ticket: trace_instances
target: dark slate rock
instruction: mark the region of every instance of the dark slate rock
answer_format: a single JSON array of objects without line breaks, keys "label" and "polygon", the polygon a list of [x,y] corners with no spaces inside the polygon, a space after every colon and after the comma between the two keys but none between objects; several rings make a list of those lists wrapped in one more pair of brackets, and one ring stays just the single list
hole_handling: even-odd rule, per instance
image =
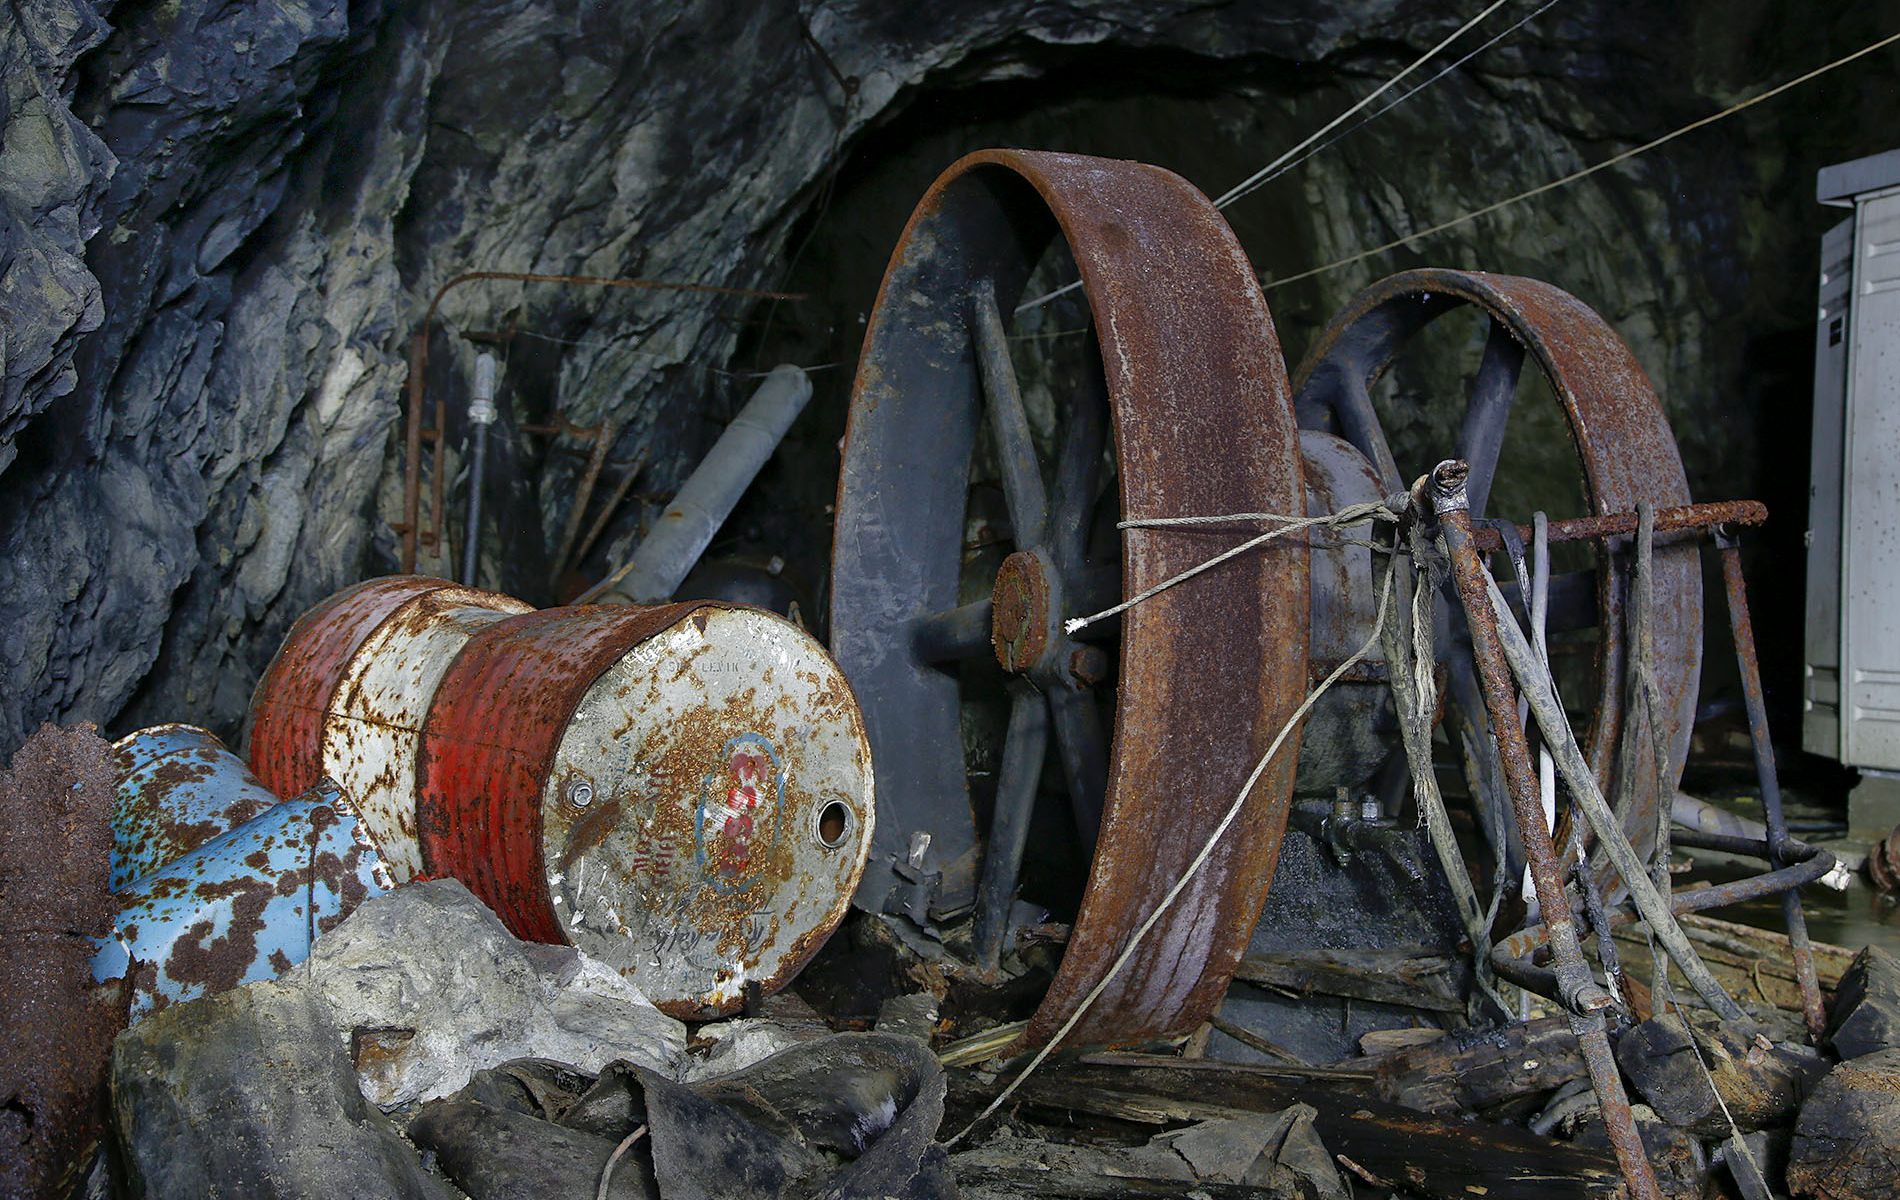
[{"label": "dark slate rock", "polygon": [[1837,987],[1827,1034],[1828,1043],[1842,1059],[1851,1059],[1883,1049],[1900,1048],[1900,957],[1870,944],[1857,954]]},{"label": "dark slate rock", "polygon": [[1794,1195],[1822,1200],[1886,1200],[1900,1191],[1900,1049],[1885,1049],[1836,1064],[1801,1109],[1789,1155],[1788,1186]]},{"label": "dark slate rock", "polygon": [[121,1035],[113,1050],[112,1101],[117,1146],[138,1194],[156,1200],[195,1198],[324,1198],[348,1196],[371,1200],[449,1200],[455,1193],[427,1172],[387,1119],[361,1097],[343,1040],[336,1034],[320,1001],[301,989],[277,983],[262,983],[162,1010]]}]

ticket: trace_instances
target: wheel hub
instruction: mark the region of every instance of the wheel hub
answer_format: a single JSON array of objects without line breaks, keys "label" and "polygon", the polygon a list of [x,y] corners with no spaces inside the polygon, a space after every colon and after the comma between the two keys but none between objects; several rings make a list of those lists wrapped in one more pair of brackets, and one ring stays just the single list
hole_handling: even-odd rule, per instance
[{"label": "wheel hub", "polygon": [[1017,551],[1006,558],[998,571],[992,597],[992,645],[997,661],[1008,672],[1026,675],[1053,657],[1051,650],[1064,640],[1056,626],[1062,610],[1056,599],[1057,587],[1056,577],[1036,551]]}]

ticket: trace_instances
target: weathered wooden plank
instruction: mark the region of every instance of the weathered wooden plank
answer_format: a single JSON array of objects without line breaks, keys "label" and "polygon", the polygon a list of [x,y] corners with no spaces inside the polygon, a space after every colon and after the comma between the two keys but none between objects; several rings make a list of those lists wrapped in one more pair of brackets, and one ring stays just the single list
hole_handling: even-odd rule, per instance
[{"label": "weathered wooden plank", "polygon": [[1314,949],[1288,952],[1247,954],[1234,975],[1236,979],[1301,995],[1321,994],[1436,1011],[1464,1013],[1463,964],[1450,956],[1402,950],[1358,950]]},{"label": "weathered wooden plank", "polygon": [[[1146,1128],[1284,1108],[1302,1102],[1317,1110],[1316,1127],[1327,1148],[1429,1200],[1563,1200],[1614,1196],[1621,1184],[1613,1159],[1606,1153],[1570,1146],[1514,1128],[1420,1113],[1374,1098],[1345,1094],[1330,1084],[1310,1083],[1220,1063],[1117,1054],[1086,1062],[1045,1065],[1013,1098],[1013,1111],[1032,1121],[1041,1117],[1074,1131],[1079,1115]],[[951,1071],[950,1126],[959,1112],[972,1117],[1000,1086],[994,1081],[981,1082],[962,1071]]]}]

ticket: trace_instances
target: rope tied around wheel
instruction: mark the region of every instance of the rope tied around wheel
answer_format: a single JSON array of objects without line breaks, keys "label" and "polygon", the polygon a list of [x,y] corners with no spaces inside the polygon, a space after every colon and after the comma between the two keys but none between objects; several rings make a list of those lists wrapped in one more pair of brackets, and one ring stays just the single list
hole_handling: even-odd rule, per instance
[{"label": "rope tied around wheel", "polygon": [[1120,603],[1090,615],[1065,620],[1063,630],[1071,635],[1090,625],[1121,614],[1187,580],[1267,544],[1300,531],[1317,528],[1336,530],[1378,521],[1401,525],[1412,511],[1412,497],[1401,493],[1379,501],[1348,505],[1333,513],[1310,516],[1257,512],[1129,519],[1118,522],[1117,529],[1173,528],[1239,524],[1273,523],[1278,526],[1228,549],[1147,588]]}]

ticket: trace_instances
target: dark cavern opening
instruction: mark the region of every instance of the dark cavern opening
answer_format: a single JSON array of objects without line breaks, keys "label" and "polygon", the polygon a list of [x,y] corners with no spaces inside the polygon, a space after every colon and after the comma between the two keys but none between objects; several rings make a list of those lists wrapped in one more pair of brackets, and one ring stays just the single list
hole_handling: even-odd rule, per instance
[{"label": "dark cavern opening", "polygon": [[0,851],[0,1196],[654,1196],[1872,1197],[1894,1195],[1900,1136],[1900,633],[1891,613],[1900,323],[1889,255],[1900,239],[1900,23],[1884,6],[1588,0],[1072,0],[629,0],[15,0],[0,18]]}]

